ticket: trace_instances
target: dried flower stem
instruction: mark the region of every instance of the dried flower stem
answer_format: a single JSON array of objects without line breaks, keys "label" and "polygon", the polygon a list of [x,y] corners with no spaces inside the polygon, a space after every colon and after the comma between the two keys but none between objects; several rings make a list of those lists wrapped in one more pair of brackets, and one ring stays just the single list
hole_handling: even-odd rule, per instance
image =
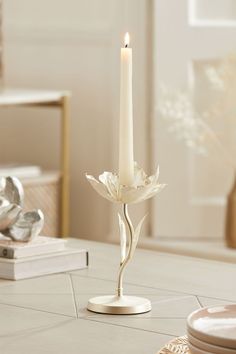
[{"label": "dried flower stem", "polygon": [[125,268],[131,259],[132,257],[131,253],[132,249],[132,246],[134,238],[134,228],[130,219],[128,212],[128,205],[126,204],[123,205],[123,210],[124,218],[126,222],[128,230],[129,240],[128,245],[128,249],[126,257],[122,263],[120,267],[118,279],[117,294],[118,296],[122,296],[123,294],[123,275]]}]

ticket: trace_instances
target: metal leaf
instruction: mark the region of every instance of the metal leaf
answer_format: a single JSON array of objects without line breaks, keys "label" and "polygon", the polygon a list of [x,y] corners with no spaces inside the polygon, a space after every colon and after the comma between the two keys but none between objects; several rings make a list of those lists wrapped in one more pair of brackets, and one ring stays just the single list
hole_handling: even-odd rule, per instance
[{"label": "metal leaf", "polygon": [[142,226],[147,215],[147,213],[141,220],[138,224],[134,232],[134,236],[131,252],[131,256],[133,256],[135,250],[138,242]]},{"label": "metal leaf", "polygon": [[121,257],[121,261],[120,259],[121,265],[124,261],[126,256],[126,229],[125,224],[122,218],[118,212],[119,225],[120,233],[120,239]]}]

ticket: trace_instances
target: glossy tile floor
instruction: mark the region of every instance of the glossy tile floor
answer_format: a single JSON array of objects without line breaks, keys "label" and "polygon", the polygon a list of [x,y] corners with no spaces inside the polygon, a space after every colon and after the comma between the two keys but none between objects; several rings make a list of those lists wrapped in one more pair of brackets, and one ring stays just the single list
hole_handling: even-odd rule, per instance
[{"label": "glossy tile floor", "polygon": [[125,287],[126,293],[147,296],[152,302],[153,309],[150,313],[132,316],[119,316],[95,314],[86,310],[86,305],[89,298],[101,294],[113,294],[116,286],[115,280],[119,258],[119,250],[117,246],[71,239],[70,246],[90,249],[90,265],[89,269],[25,280],[15,282],[0,280],[0,354],[36,354],[40,353],[75,354],[93,353],[112,354],[121,353],[150,354],[157,353],[160,348],[173,337],[185,334],[185,324],[188,314],[201,306],[218,305],[236,301],[236,269],[233,264],[229,264],[143,250],[137,250],[135,257],[125,276],[126,283]]}]

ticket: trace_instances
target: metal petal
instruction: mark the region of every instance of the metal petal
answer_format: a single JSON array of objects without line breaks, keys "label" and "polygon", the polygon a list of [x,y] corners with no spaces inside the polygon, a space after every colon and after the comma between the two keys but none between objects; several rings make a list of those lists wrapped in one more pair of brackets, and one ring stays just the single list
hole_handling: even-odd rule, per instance
[{"label": "metal petal", "polygon": [[86,175],[87,180],[88,180],[93,187],[98,193],[99,194],[103,197],[109,200],[109,201],[116,202],[108,192],[106,186],[102,183],[101,183],[94,178],[94,177],[90,175]]},{"label": "metal petal", "polygon": [[20,217],[12,227],[10,227],[6,235],[7,236],[11,238],[15,241],[27,242],[38,236],[42,229],[44,224],[44,216],[41,210],[36,210],[28,212],[27,212],[21,215]]},{"label": "metal petal", "polygon": [[147,199],[152,197],[156,195],[158,193],[164,188],[166,187],[166,184],[159,184],[154,188],[153,188],[151,193],[149,194],[148,198],[145,199]]},{"label": "metal petal", "polygon": [[134,165],[134,181],[133,186],[135,187],[142,186],[146,184],[147,176],[144,170],[135,162]]},{"label": "metal petal", "polygon": [[105,172],[99,176],[99,181],[103,183],[107,189],[108,194],[115,200],[119,199],[118,198],[119,190],[119,184],[118,177],[117,175],[110,172]]},{"label": "metal petal", "polygon": [[120,203],[128,204],[140,202],[152,197],[164,188],[165,184],[158,184],[159,172],[159,167],[154,175],[148,177],[142,168],[140,168],[135,162],[134,167],[135,174],[134,178],[134,182],[132,186],[127,186],[119,185],[119,179],[117,175],[110,172],[105,172],[99,176],[99,181],[90,175],[85,175],[95,190],[102,196],[110,201]]},{"label": "metal petal", "polygon": [[128,204],[132,203],[136,203],[144,200],[148,198],[151,193],[152,187],[153,186],[148,185],[146,186],[145,186],[137,188],[130,188],[125,190],[121,190],[121,199],[123,203],[127,203]]}]

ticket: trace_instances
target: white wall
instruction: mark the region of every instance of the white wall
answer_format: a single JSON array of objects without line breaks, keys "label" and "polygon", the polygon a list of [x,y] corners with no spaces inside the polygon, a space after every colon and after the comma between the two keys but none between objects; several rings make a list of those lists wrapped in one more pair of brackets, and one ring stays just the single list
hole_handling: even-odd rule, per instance
[{"label": "white wall", "polygon": [[[224,161],[216,144],[212,144],[207,157],[199,157],[172,133],[167,129],[171,127],[161,118],[157,108],[158,104],[158,87],[160,83],[165,83],[168,87],[180,90],[187,90],[190,84],[197,109],[201,110],[199,97],[204,98],[210,108],[209,101],[212,100],[212,107],[217,106],[217,98],[210,91],[203,79],[203,72],[207,63],[213,65],[215,58],[221,58],[231,52],[235,52],[235,40],[236,28],[233,19],[235,0],[208,0],[183,0],[179,1],[165,0],[154,0],[154,57],[155,67],[154,78],[153,123],[152,135],[153,149],[153,163],[160,162],[163,179],[168,185],[158,198],[152,199],[152,233],[157,236],[184,238],[223,238],[224,232],[225,201],[233,180],[233,172]],[[219,137],[230,141],[230,133],[224,131],[227,126],[226,117],[220,115],[221,129],[217,129],[217,116],[211,115],[208,123]],[[235,140],[235,131],[229,123],[228,128]],[[219,17],[220,7],[224,18]]]},{"label": "white wall", "polygon": [[[149,168],[148,140],[149,114],[148,110],[149,94],[149,77],[147,53],[149,46],[149,2],[144,0],[23,0],[19,1],[7,0],[4,4],[5,64],[5,77],[8,86],[47,89],[67,89],[72,91],[72,110],[70,139],[71,157],[71,236],[98,239],[106,239],[113,236],[116,229],[116,218],[113,206],[98,196],[87,183],[84,176],[85,172],[96,175],[105,170],[117,170],[118,150],[119,66],[119,52],[123,39],[123,33],[128,30],[131,34],[134,62],[135,155],[138,162],[146,168]],[[38,163],[47,168],[58,167],[59,135],[57,112],[49,110],[37,110],[13,109],[1,111],[0,158],[4,163],[10,160]],[[135,209],[138,215],[144,213],[148,206],[144,205]]]}]

